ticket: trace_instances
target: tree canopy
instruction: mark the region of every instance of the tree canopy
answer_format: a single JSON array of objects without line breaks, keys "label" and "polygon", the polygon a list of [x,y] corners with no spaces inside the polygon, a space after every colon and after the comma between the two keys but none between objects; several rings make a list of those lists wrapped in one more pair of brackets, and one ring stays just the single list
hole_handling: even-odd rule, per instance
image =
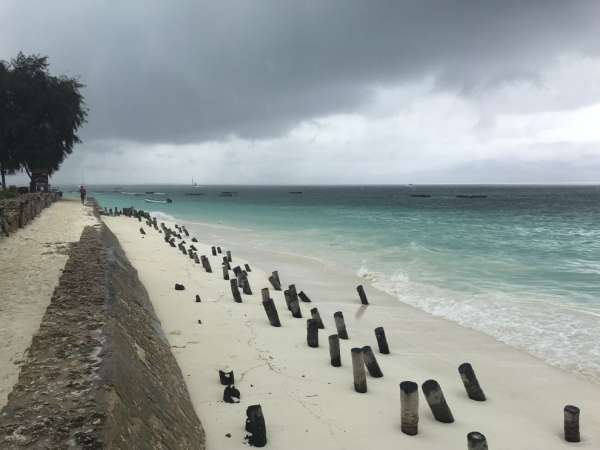
[{"label": "tree canopy", "polygon": [[83,86],[77,79],[64,76],[54,76],[49,73],[47,56],[27,55],[20,53],[9,63],[0,60],[0,168],[4,188],[4,174],[20,170],[24,171],[31,177],[33,172],[39,170],[46,171],[50,175],[57,170],[62,162],[73,150],[74,144],[81,142],[76,132],[85,123],[87,114],[83,96],[80,91]]}]

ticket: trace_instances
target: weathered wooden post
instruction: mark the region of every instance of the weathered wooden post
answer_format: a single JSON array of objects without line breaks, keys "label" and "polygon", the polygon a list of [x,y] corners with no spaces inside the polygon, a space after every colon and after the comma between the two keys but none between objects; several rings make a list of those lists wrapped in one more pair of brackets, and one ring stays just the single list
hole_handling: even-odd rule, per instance
[{"label": "weathered wooden post", "polygon": [[212,245],[211,250],[213,256],[217,256],[217,254],[215,246],[213,246]]},{"label": "weathered wooden post", "polygon": [[369,305],[369,303],[363,287],[362,285],[358,285],[356,289],[358,293],[362,304],[365,305]]},{"label": "weathered wooden post", "polygon": [[247,272],[251,272],[251,268],[250,268],[249,264],[245,263],[244,265],[245,269]]},{"label": "weathered wooden post", "polygon": [[222,253],[221,248],[220,246],[217,246],[217,253],[220,254]]},{"label": "weathered wooden post", "polygon": [[464,363],[459,366],[459,372],[465,388],[468,395],[470,399],[478,401],[485,401],[486,397],[482,389],[479,384],[478,380],[472,367],[470,363]]},{"label": "weathered wooden post", "polygon": [[299,301],[298,296],[295,285],[294,284],[290,284],[288,288],[288,290],[292,299],[292,300]]},{"label": "weathered wooden post", "polygon": [[418,423],[419,419],[418,408],[419,404],[418,391],[418,387],[417,383],[409,381],[400,382],[401,417],[401,428],[402,432],[408,435],[416,435],[418,432]]},{"label": "weathered wooden post", "polygon": [[385,354],[390,354],[389,349],[384,329],[383,327],[378,327],[374,330],[378,345],[378,346],[380,353]]},{"label": "weathered wooden post", "polygon": [[298,294],[298,298],[299,297],[301,301],[306,302],[311,302],[310,298],[302,291],[301,290]]},{"label": "weathered wooden post", "polygon": [[361,348],[351,348],[351,354],[353,370],[354,383],[355,391],[359,393],[367,393],[367,384],[364,363],[363,353]]},{"label": "weathered wooden post", "polygon": [[276,270],[274,271],[272,271],[272,276],[276,279],[278,284],[281,285],[281,283],[278,271]]},{"label": "weathered wooden post", "polygon": [[232,251],[228,250],[226,252],[228,262],[232,262],[231,252]]},{"label": "weathered wooden post", "polygon": [[297,299],[295,301],[292,297],[290,300],[289,307],[293,317],[296,318],[302,318],[302,314],[301,309],[299,305],[299,303]]},{"label": "weathered wooden post", "polygon": [[471,432],[467,434],[468,450],[488,450],[487,442],[485,437],[482,433],[478,432]]},{"label": "weathered wooden post", "polygon": [[252,295],[252,291],[250,286],[249,281],[247,277],[243,277],[241,278],[242,284],[242,289],[244,294],[248,295]]},{"label": "weathered wooden post", "polygon": [[329,340],[329,349],[330,353],[331,365],[335,367],[340,367],[341,365],[340,346],[339,341],[339,337],[337,334],[329,335],[328,342]]},{"label": "weathered wooden post", "polygon": [[139,230],[142,235],[145,235],[146,233],[144,229],[143,230],[143,226],[142,228],[141,226]]},{"label": "weathered wooden post", "polygon": [[438,382],[432,379],[425,381],[422,385],[422,391],[435,419],[440,422],[445,423],[453,423],[454,419],[451,411],[446,401],[441,388]]},{"label": "weathered wooden post", "polygon": [[263,299],[262,303],[268,318],[271,325],[275,327],[280,327],[281,325],[275,305],[273,299],[267,297],[266,299]]},{"label": "weathered wooden post", "polygon": [[580,438],[579,421],[580,409],[577,407],[572,405],[568,405],[564,407],[564,437],[567,442],[580,442]]},{"label": "weathered wooden post", "polygon": [[199,295],[197,294],[196,293],[195,300],[197,302],[201,302],[201,299]]},{"label": "weathered wooden post", "polygon": [[194,260],[196,264],[200,264],[200,261],[197,254],[195,252],[194,255]]},{"label": "weathered wooden post", "polygon": [[284,296],[287,307],[290,312],[291,310],[291,297],[288,290],[285,290],[284,292]]},{"label": "weathered wooden post", "polygon": [[225,280],[229,280],[229,271],[228,271],[226,266],[224,264],[222,267],[223,275],[223,279]]},{"label": "weathered wooden post", "polygon": [[235,384],[234,383],[234,374],[232,370],[227,371],[225,370],[219,370],[219,374],[220,382],[222,385],[226,385],[226,386]]},{"label": "weathered wooden post", "polygon": [[227,258],[228,257],[223,257],[223,266],[224,264],[226,268],[227,267],[228,270],[231,270],[231,267]]},{"label": "weathered wooden post", "polygon": [[268,279],[271,284],[276,291],[281,291],[281,286],[279,282],[274,275],[270,275]]},{"label": "weathered wooden post", "polygon": [[241,398],[241,395],[239,390],[233,385],[230,385],[225,387],[223,395],[223,401],[227,403],[239,403]]},{"label": "weathered wooden post", "polygon": [[321,318],[321,317],[317,307],[310,309],[312,319],[316,320],[319,329],[324,329],[325,327]]},{"label": "weathered wooden post", "polygon": [[314,348],[318,347],[318,334],[319,326],[318,322],[314,319],[307,319],[307,340],[308,346]]},{"label": "weathered wooden post", "polygon": [[262,301],[264,301],[270,298],[270,295],[269,290],[266,286],[265,288],[262,288],[261,291]]},{"label": "weathered wooden post", "polygon": [[266,426],[261,407],[260,405],[252,405],[247,408],[246,413],[247,417],[246,421],[245,430],[251,434],[248,439],[250,446],[263,447],[267,444],[266,431]]},{"label": "weathered wooden post", "polygon": [[239,303],[243,302],[242,301],[241,295],[238,288],[237,281],[236,279],[231,279],[230,282],[231,289],[233,296],[235,302]]},{"label": "weathered wooden post", "polygon": [[374,354],[370,346],[364,346],[362,349],[364,362],[369,372],[372,377],[377,378],[383,377],[383,374],[378,364]]},{"label": "weathered wooden post", "polygon": [[340,339],[349,339],[344,320],[343,313],[340,311],[334,313],[334,319],[337,331],[337,333]]}]

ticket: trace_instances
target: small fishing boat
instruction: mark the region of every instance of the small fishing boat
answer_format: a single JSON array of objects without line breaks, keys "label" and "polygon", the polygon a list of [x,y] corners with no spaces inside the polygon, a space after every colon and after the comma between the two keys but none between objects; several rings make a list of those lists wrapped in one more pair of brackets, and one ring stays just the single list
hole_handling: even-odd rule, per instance
[{"label": "small fishing boat", "polygon": [[152,203],[156,203],[167,204],[172,203],[172,200],[169,198],[162,200],[150,199],[146,198],[145,201],[145,202]]}]

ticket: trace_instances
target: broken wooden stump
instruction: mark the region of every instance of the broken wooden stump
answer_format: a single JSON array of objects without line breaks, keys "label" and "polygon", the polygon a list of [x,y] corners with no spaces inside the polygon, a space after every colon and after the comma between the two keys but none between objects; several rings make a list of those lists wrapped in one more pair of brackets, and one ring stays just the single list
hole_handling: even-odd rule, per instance
[{"label": "broken wooden stump", "polygon": [[223,279],[225,280],[229,280],[229,271],[228,271],[226,266],[224,264],[222,267],[223,275]]},{"label": "broken wooden stump", "polygon": [[226,255],[228,262],[232,262],[231,251],[227,250],[226,253]]},{"label": "broken wooden stump", "polygon": [[359,393],[367,393],[367,385],[363,353],[361,348],[352,348],[351,353],[353,372],[354,383],[355,391]]},{"label": "broken wooden stump", "polygon": [[389,349],[384,329],[383,327],[378,327],[374,330],[378,345],[378,346],[380,353],[385,354],[390,354]]},{"label": "broken wooden stump", "polygon": [[486,397],[482,389],[479,384],[478,380],[472,367],[470,363],[464,363],[460,365],[458,370],[460,375],[469,398],[476,401],[485,401]]},{"label": "broken wooden stump", "polygon": [[233,370],[221,370],[220,368],[219,373],[220,384],[227,386],[235,384],[234,383],[234,375]]},{"label": "broken wooden stump", "polygon": [[320,329],[324,329],[325,327],[321,318],[321,317],[317,307],[310,309],[312,319],[316,320],[318,325],[319,330]]},{"label": "broken wooden stump", "polygon": [[225,387],[223,395],[223,401],[227,403],[239,403],[241,398],[240,391],[233,385],[229,385]]},{"label": "broken wooden stump", "polygon": [[580,438],[579,421],[580,411],[578,407],[572,405],[568,405],[564,407],[564,437],[567,442],[580,442]]},{"label": "broken wooden stump", "polygon": [[267,298],[263,299],[262,303],[268,318],[271,325],[275,327],[280,327],[281,325],[278,315],[276,307],[272,298]]},{"label": "broken wooden stump", "polygon": [[362,304],[365,305],[369,305],[369,303],[363,287],[362,285],[358,285],[356,289],[360,298]]},{"label": "broken wooden stump", "polygon": [[199,295],[197,293],[195,297],[195,302],[201,302],[201,299]]},{"label": "broken wooden stump", "polygon": [[298,299],[294,300],[293,298],[290,298],[289,303],[289,308],[294,318],[302,318],[302,314],[301,309],[299,305]]},{"label": "broken wooden stump", "polygon": [[435,419],[440,422],[445,423],[453,423],[454,419],[451,411],[445,399],[444,395],[438,382],[432,379],[425,381],[422,385],[422,391]]},{"label": "broken wooden stump", "polygon": [[236,279],[231,279],[230,282],[231,289],[233,297],[235,302],[240,303],[242,302],[242,300],[240,292],[238,288],[237,281]]},{"label": "broken wooden stump", "polygon": [[383,374],[379,366],[371,347],[369,346],[364,346],[362,349],[364,362],[370,375],[375,378],[383,377]]},{"label": "broken wooden stump", "polygon": [[334,313],[334,319],[338,335],[340,339],[349,339],[344,320],[343,313],[340,311]]},{"label": "broken wooden stump", "polygon": [[261,407],[260,405],[252,405],[247,408],[246,413],[247,417],[246,421],[245,430],[250,433],[248,440],[250,445],[258,447],[263,447],[267,444],[266,431],[266,426]]},{"label": "broken wooden stump", "polygon": [[418,431],[419,414],[418,413],[419,400],[418,395],[418,387],[417,383],[410,381],[405,381],[400,384],[401,418],[401,428],[402,432],[408,435],[416,435]]},{"label": "broken wooden stump", "polygon": [[211,250],[213,256],[217,256],[216,248],[217,247],[213,246],[212,245]]},{"label": "broken wooden stump", "polygon": [[301,290],[298,294],[298,298],[299,297],[301,301],[306,302],[311,302],[310,298],[302,291]]},{"label": "broken wooden stump", "polygon": [[274,275],[270,275],[268,279],[271,284],[276,291],[281,291],[281,287],[280,282],[276,279]]},{"label": "broken wooden stump", "polygon": [[478,432],[471,432],[467,434],[468,450],[488,450],[487,442],[485,437],[482,433]]},{"label": "broken wooden stump", "polygon": [[318,334],[319,326],[318,322],[314,319],[307,319],[307,342],[309,347],[316,348],[318,347]]},{"label": "broken wooden stump", "polygon": [[329,344],[329,348],[331,364],[334,367],[340,367],[341,365],[340,346],[339,341],[339,337],[336,333],[328,337]]},{"label": "broken wooden stump", "polygon": [[185,289],[184,285],[177,283],[175,285],[175,290],[183,290]]},{"label": "broken wooden stump", "polygon": [[249,264],[245,263],[244,265],[245,269],[247,272],[251,272],[251,268],[250,268]]}]

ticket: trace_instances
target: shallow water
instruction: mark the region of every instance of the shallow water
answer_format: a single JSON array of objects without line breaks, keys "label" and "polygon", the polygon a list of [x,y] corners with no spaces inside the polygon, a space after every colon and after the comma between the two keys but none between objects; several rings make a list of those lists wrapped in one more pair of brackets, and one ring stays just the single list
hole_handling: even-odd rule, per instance
[{"label": "shallow water", "polygon": [[[89,187],[89,191],[104,206],[134,206],[192,222],[218,224],[214,234],[225,233],[246,236],[249,244],[293,254],[306,255],[334,268],[351,271],[365,278],[376,287],[411,305],[479,330],[564,368],[598,380],[600,372],[600,238],[600,187],[494,186],[268,187],[214,186],[195,189],[182,186]],[[144,198],[165,198],[174,199],[172,204],[145,203]],[[147,191],[162,192],[166,195],[130,195]],[[486,195],[486,198],[456,198],[468,194]],[[222,190],[236,192],[231,196],[221,196]],[[410,196],[425,194],[430,198]]]}]

